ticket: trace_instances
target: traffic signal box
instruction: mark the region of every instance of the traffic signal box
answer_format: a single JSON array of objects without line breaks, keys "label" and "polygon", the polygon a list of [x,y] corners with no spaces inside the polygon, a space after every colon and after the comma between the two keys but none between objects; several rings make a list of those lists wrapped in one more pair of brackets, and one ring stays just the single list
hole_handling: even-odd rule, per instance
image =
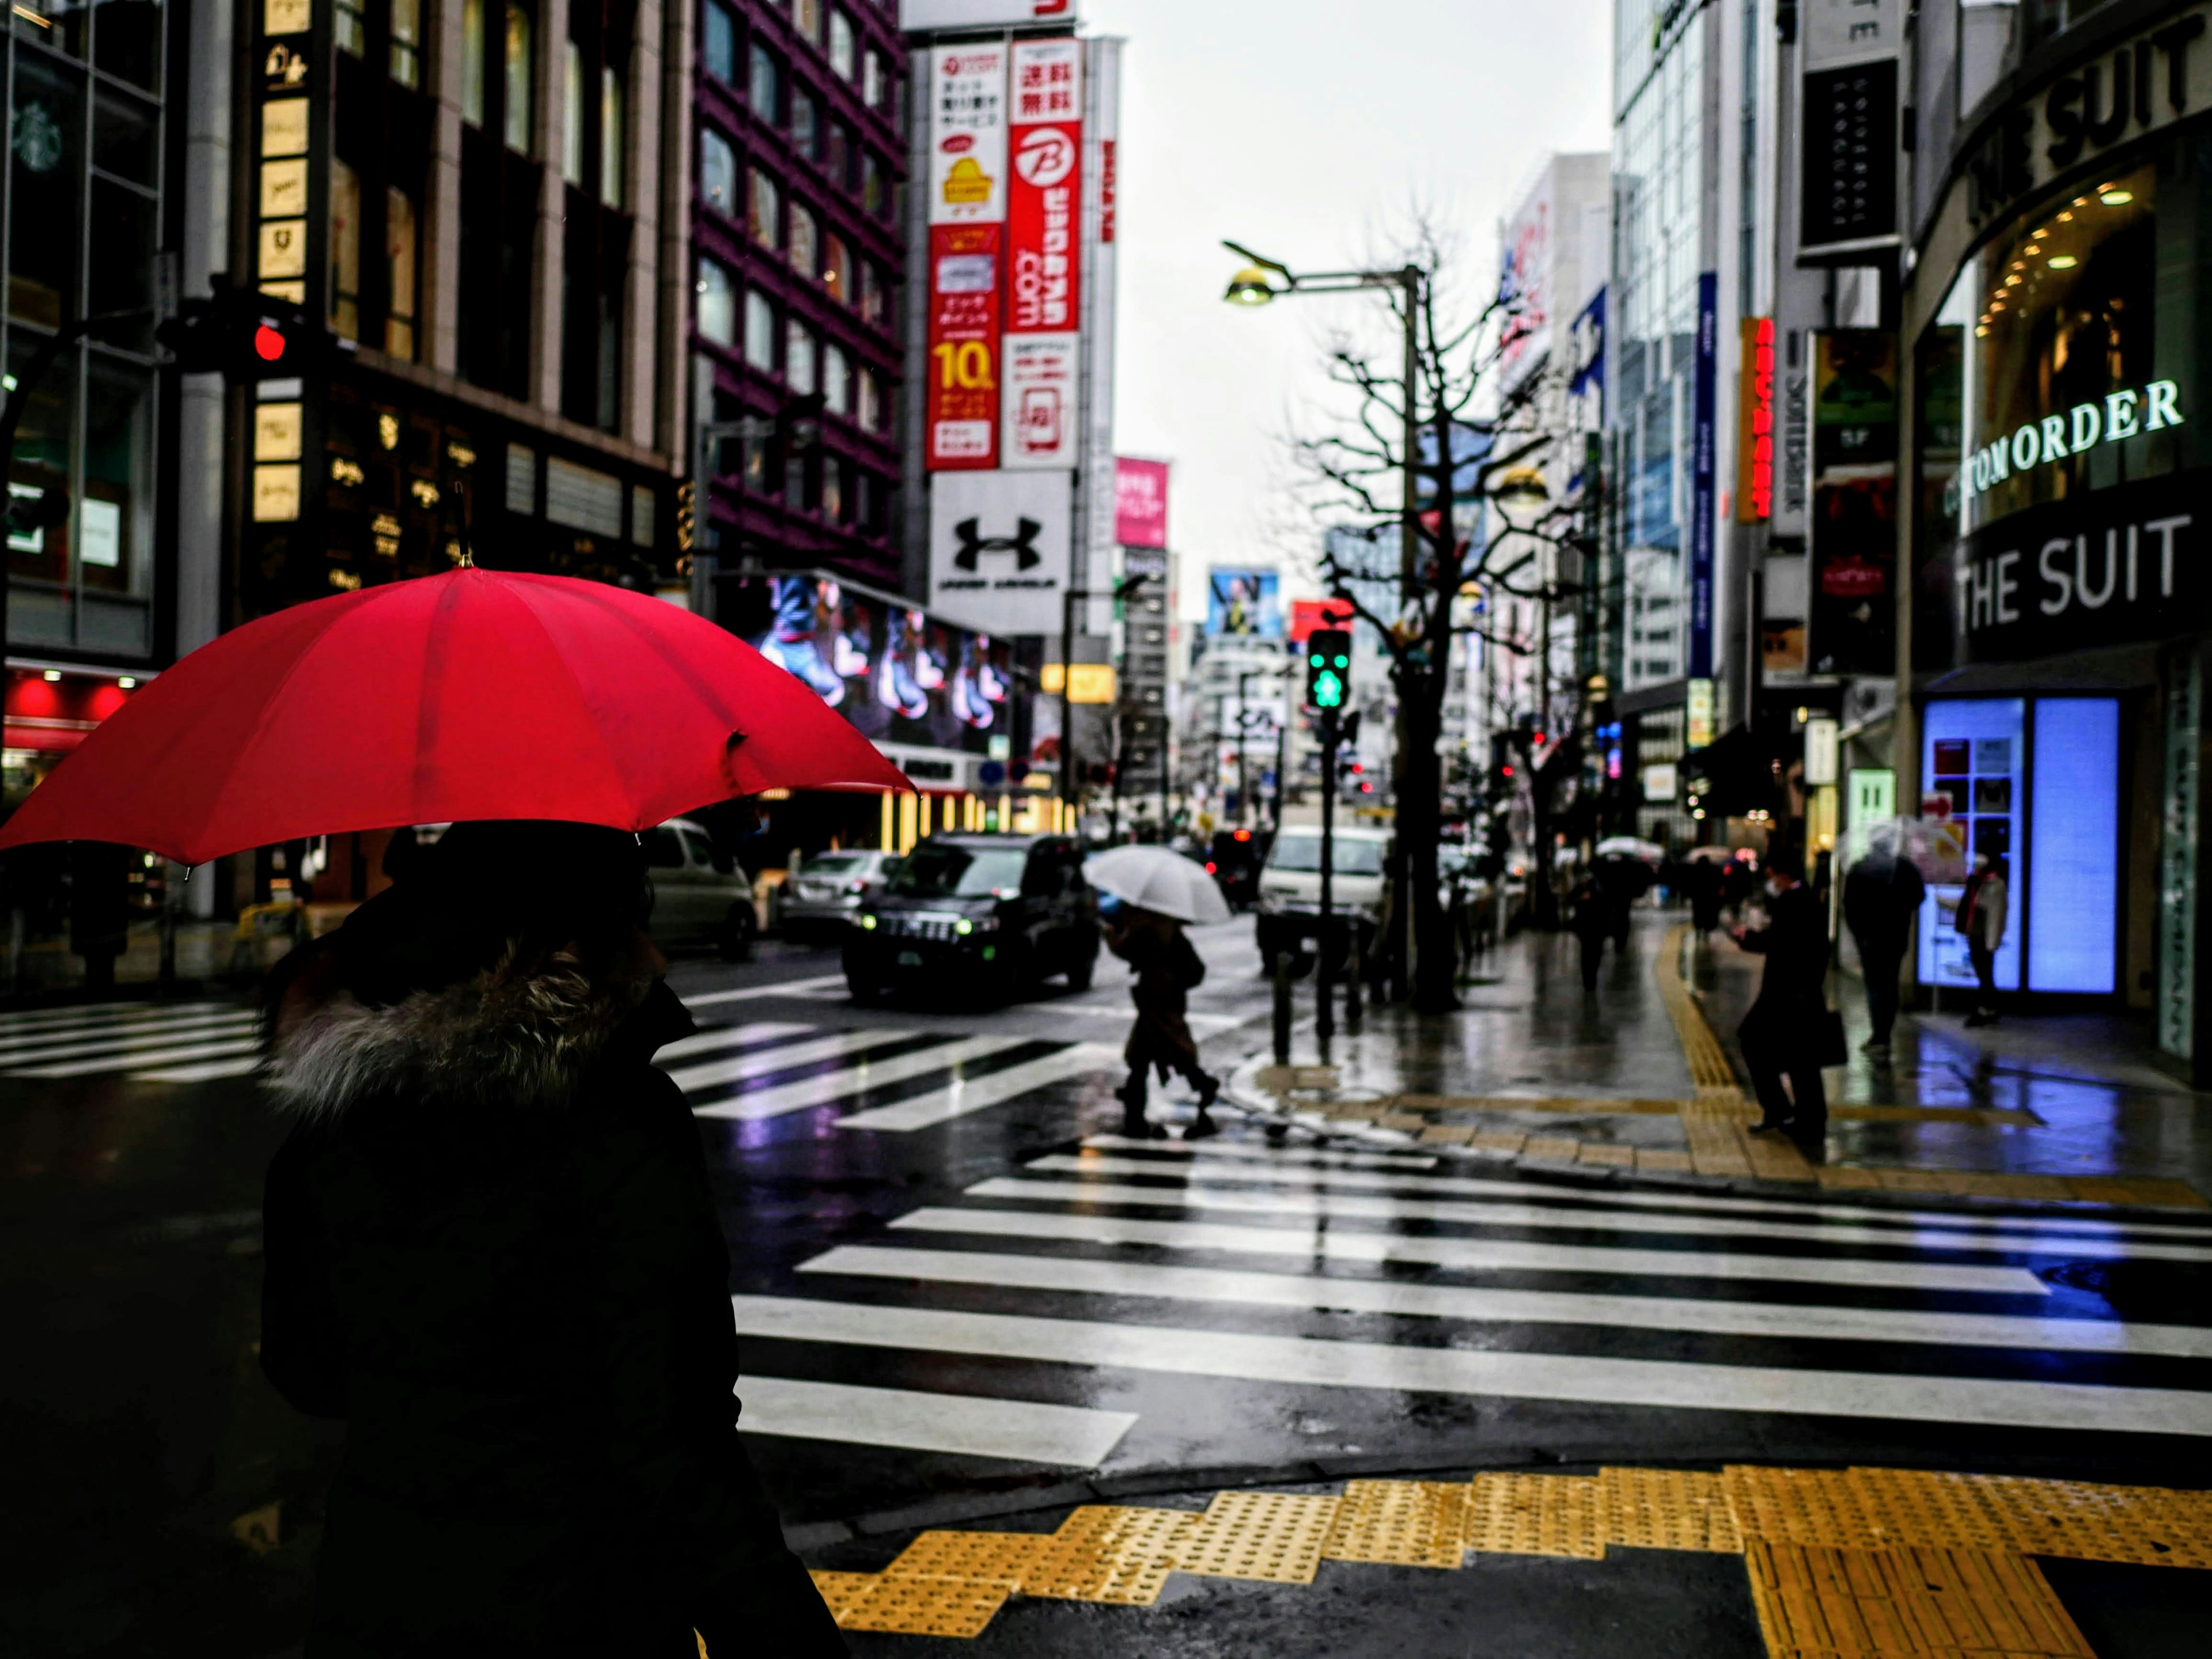
[{"label": "traffic signal box", "polygon": [[173,355],[179,370],[188,374],[219,373],[233,382],[252,383],[265,379],[301,375],[308,370],[318,349],[326,340],[321,330],[311,327],[301,305],[249,289],[225,288],[210,298],[185,300],[175,317],[160,325],[158,338]]},{"label": "traffic signal box", "polygon": [[1308,636],[1305,707],[1317,712],[1338,711],[1345,707],[1348,693],[1352,638],[1349,629],[1316,629]]}]

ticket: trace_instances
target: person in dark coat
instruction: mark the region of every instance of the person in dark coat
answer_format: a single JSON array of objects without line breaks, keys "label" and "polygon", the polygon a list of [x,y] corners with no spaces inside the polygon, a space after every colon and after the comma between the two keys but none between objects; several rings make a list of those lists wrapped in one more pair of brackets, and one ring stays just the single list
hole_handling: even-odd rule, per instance
[{"label": "person in dark coat", "polygon": [[740,1442],[727,1256],[693,1118],[678,1086],[649,1064],[657,1047],[694,1029],[642,928],[647,889],[635,836],[573,824],[462,824],[331,935],[290,957],[270,1008],[267,1083],[296,1122],[267,1180],[261,1364],[277,1391],[303,1413],[344,1419],[348,1443],[330,1497],[305,1659],[482,1655],[603,1656],[836,1656],[847,1651],[829,1611],[783,1534]]},{"label": "person in dark coat", "polygon": [[1884,824],[1869,837],[1869,852],[1852,865],[1845,876],[1842,900],[1844,920],[1853,936],[1860,957],[1872,1030],[1865,1050],[1879,1058],[1888,1056],[1899,1003],[1899,975],[1911,927],[1925,896],[1925,883],[1917,866],[1900,852],[1896,826]]},{"label": "person in dark coat", "polygon": [[1186,1139],[1200,1139],[1219,1132],[1208,1110],[1219,1091],[1219,1079],[1202,1068],[1187,1018],[1187,993],[1202,981],[1206,969],[1178,920],[1135,905],[1120,904],[1101,917],[1107,947],[1130,964],[1135,977],[1130,991],[1137,1015],[1123,1052],[1130,1073],[1119,1094],[1124,1106],[1124,1133],[1137,1138],[1162,1138],[1166,1132],[1146,1117],[1150,1073],[1156,1066],[1161,1081],[1179,1072],[1199,1091],[1197,1115],[1183,1133]]},{"label": "person in dark coat", "polygon": [[1819,1059],[1823,1027],[1827,1018],[1824,992],[1829,951],[1826,917],[1814,890],[1802,882],[1802,864],[1793,849],[1770,848],[1765,870],[1768,925],[1761,930],[1736,927],[1732,934],[1743,949],[1765,956],[1759,991],[1739,1031],[1740,1042],[1762,1112],[1756,1130],[1788,1132],[1804,1143],[1816,1146],[1826,1139],[1826,1102]]},{"label": "person in dark coat", "polygon": [[1597,986],[1603,946],[1607,939],[1625,933],[1627,926],[1627,907],[1617,889],[1607,882],[1601,869],[1585,867],[1569,893],[1569,927],[1579,940],[1582,982],[1586,993],[1595,993]]}]

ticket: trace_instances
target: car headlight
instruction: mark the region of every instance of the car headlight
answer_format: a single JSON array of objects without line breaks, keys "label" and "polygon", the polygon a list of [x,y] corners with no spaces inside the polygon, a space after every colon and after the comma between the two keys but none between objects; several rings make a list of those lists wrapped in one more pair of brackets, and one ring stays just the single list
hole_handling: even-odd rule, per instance
[{"label": "car headlight", "polygon": [[997,931],[1000,926],[999,919],[994,916],[981,918],[961,918],[954,923],[955,935],[964,937],[977,933],[989,933]]},{"label": "car headlight", "polygon": [[878,927],[878,918],[873,913],[862,913],[858,919],[858,924],[863,930],[872,931]]}]

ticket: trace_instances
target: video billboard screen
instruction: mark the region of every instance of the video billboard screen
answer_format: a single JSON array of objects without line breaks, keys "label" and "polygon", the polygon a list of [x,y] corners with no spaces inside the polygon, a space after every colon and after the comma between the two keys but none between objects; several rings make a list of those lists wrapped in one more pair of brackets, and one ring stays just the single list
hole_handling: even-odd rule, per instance
[{"label": "video billboard screen", "polygon": [[733,630],[802,682],[870,740],[988,753],[991,737],[1012,733],[1016,680],[1009,641],[957,627],[921,611],[855,592],[832,579],[809,573],[750,578],[724,584],[725,599],[735,596],[738,614]]},{"label": "video billboard screen", "polygon": [[1216,566],[1208,569],[1209,588],[1206,630],[1208,636],[1273,641],[1283,640],[1285,629],[1279,594],[1279,575],[1274,568]]}]

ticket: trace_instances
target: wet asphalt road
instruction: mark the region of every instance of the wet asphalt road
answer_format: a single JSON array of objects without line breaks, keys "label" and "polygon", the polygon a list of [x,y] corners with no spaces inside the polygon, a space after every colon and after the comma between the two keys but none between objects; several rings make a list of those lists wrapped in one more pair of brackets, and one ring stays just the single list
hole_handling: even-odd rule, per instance
[{"label": "wet asphalt road", "polygon": [[[1754,1202],[1471,1172],[1412,1154],[1269,1146],[1241,1124],[1212,1143],[1115,1141],[1127,984],[1109,957],[1086,993],[1049,983],[1005,1008],[964,1007],[953,997],[861,1009],[845,996],[833,951],[769,943],[750,965],[681,959],[672,976],[705,1029],[662,1060],[695,1103],[731,1243],[750,1443],[798,1543],[817,1566],[878,1567],[921,1525],[1048,1527],[1073,1503],[1197,1503],[1218,1486],[1613,1463],[1905,1464],[2180,1486],[2212,1485],[2212,1230],[2180,1219],[2118,1226],[1996,1206]],[[253,1369],[259,1173],[276,1135],[243,1074],[246,1034],[234,1003],[0,1018],[0,1086],[8,1098],[5,1297],[16,1328],[48,1332],[6,1374],[12,1488],[0,1644],[29,1652],[279,1653],[295,1640],[335,1436],[287,1413]],[[1328,1566],[1313,1590],[1180,1580],[1135,1648],[1125,1609],[1018,1602],[969,1652],[1758,1651],[1737,1565],[1618,1554],[1600,1564],[1495,1559],[1455,1575]],[[1218,1071],[1266,1047],[1267,1002],[1247,921],[1206,932],[1193,1023]],[[1553,1006],[1580,990],[1554,975],[1483,1026],[1495,1069],[1519,1078],[1580,1067],[1549,1050],[1569,1024],[1587,1048],[1592,1015]],[[258,1555],[232,1542],[233,1522],[275,1502],[279,1543]],[[1641,972],[1620,976],[1622,1027],[1644,1024]],[[927,1652],[920,1638],[856,1638],[859,1651]],[[1179,1119],[1178,1088],[1155,1092],[1155,1116]],[[1465,1044],[1463,1023],[1409,1042]],[[2151,1637],[2110,1650],[2155,1654]]]}]

